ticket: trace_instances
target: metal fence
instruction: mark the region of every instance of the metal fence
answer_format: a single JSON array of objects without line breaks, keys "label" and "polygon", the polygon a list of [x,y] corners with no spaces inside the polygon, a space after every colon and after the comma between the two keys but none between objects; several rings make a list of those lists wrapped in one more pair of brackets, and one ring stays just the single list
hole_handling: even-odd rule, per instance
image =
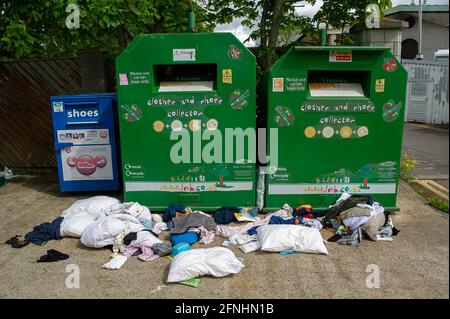
[{"label": "metal fence", "polygon": [[449,89],[448,84],[449,68],[448,63],[431,62],[423,61],[408,61],[403,63],[403,65],[409,73],[407,99],[405,117],[405,121],[414,122],[418,122],[430,124],[448,124],[449,120]]}]

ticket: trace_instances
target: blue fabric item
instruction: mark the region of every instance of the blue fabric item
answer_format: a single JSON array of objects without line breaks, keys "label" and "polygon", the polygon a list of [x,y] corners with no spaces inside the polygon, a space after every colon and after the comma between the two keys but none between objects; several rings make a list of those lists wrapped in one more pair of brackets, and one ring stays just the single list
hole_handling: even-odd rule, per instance
[{"label": "blue fabric item", "polygon": [[281,256],[286,256],[292,254],[298,253],[297,251],[293,250],[286,250],[279,253]]},{"label": "blue fabric item", "polygon": [[153,223],[151,219],[139,219],[139,220],[141,223],[145,228],[146,229],[152,229],[152,227]]},{"label": "blue fabric item", "polygon": [[187,232],[182,234],[174,235],[171,234],[170,236],[170,240],[171,240],[173,246],[177,245],[179,243],[187,243],[190,245],[191,245],[199,241],[199,237],[197,233],[195,232],[189,231]]},{"label": "blue fabric item", "polygon": [[61,239],[60,231],[60,227],[64,217],[58,217],[50,223],[46,222],[34,227],[32,231],[26,234],[25,237],[28,241],[36,245],[43,245],[50,240],[56,239],[57,240]]},{"label": "blue fabric item", "polygon": [[256,226],[252,228],[247,231],[247,234],[251,236],[257,234],[257,228],[260,226]]},{"label": "blue fabric item", "polygon": [[176,216],[176,212],[179,212],[185,214],[186,212],[185,207],[180,205],[170,204],[167,209],[163,216],[163,221],[167,223],[169,221],[174,217]]},{"label": "blue fabric item", "polygon": [[241,208],[240,209],[240,213],[244,214],[245,213],[246,213],[253,217],[256,217],[259,211],[257,207],[249,209],[250,208],[243,207]]},{"label": "blue fabric item", "polygon": [[237,220],[234,214],[241,211],[240,210],[240,209],[236,207],[223,207],[219,209],[213,214],[213,218],[216,224],[229,224],[237,221]]},{"label": "blue fabric item", "polygon": [[190,249],[190,245],[187,243],[184,242],[180,243],[176,244],[178,245],[173,246],[172,251],[172,256],[175,256],[183,251],[191,250]]},{"label": "blue fabric item", "polygon": [[272,216],[269,222],[269,224],[294,224],[295,220],[295,218],[293,218],[285,220],[282,218],[278,216]]}]

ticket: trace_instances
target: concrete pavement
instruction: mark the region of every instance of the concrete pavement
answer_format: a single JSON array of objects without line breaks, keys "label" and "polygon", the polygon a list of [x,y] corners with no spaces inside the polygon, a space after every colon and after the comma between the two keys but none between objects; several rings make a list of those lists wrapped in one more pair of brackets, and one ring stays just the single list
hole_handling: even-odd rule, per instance
[{"label": "concrete pavement", "polygon": [[425,180],[433,180],[449,189],[449,131],[444,129],[435,128],[424,125],[409,123],[405,123],[403,142],[403,152],[408,154],[409,156],[417,161],[415,169],[412,174],[418,179]]},{"label": "concrete pavement", "polygon": [[[204,277],[202,288],[165,283],[170,265],[170,259],[162,258],[152,262],[141,262],[134,256],[119,270],[107,270],[100,268],[109,258],[111,251],[107,249],[92,249],[84,247],[77,239],[68,238],[58,241],[51,241],[44,246],[29,245],[21,249],[14,249],[7,245],[0,245],[0,298],[213,298],[299,298],[304,299],[321,298],[449,298],[449,226],[448,215],[440,213],[426,204],[424,200],[406,185],[401,183],[398,202],[401,211],[393,217],[394,224],[401,231],[392,242],[373,242],[365,240],[360,247],[341,246],[336,243],[326,243],[329,255],[296,254],[283,257],[276,253],[259,252],[244,254],[235,247],[231,247],[237,256],[243,258],[246,266],[239,274],[223,278]],[[2,242],[17,234],[24,234],[38,224],[52,220],[61,214],[63,209],[84,196],[62,195],[58,190],[56,177],[36,176],[32,177],[18,177],[0,190],[0,230]],[[56,249],[70,255],[68,260],[52,263],[36,263],[37,259],[49,249]],[[67,266],[74,264],[80,268],[80,288],[69,289],[65,285],[69,274]],[[378,266],[380,277],[380,288],[368,288],[365,283],[370,273],[365,271],[372,269],[370,265]],[[208,247],[220,246],[224,239],[217,237]],[[322,237],[327,240],[332,234],[329,230],[322,230]],[[192,248],[204,248],[204,245],[196,244]]]}]

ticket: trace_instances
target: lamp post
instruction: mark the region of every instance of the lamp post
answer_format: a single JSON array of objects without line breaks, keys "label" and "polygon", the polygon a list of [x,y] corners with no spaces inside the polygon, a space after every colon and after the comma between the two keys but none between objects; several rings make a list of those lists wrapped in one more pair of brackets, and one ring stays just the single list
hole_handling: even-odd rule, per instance
[{"label": "lamp post", "polygon": [[318,28],[320,31],[320,40],[321,46],[326,46],[327,44],[327,34],[328,24],[325,22],[321,22],[318,24]]},{"label": "lamp post", "polygon": [[192,0],[190,0],[190,11],[188,15],[188,26],[189,32],[197,32],[196,25],[196,18],[195,14],[193,10],[193,7]]}]

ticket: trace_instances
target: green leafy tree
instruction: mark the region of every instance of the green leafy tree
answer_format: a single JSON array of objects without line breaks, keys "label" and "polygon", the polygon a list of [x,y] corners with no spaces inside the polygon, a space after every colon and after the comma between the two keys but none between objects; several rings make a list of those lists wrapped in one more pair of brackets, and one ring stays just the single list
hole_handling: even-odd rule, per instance
[{"label": "green leafy tree", "polygon": [[[7,0],[0,4],[0,57],[8,59],[35,58],[48,58],[62,56],[70,56],[82,49],[94,47],[111,55],[116,55],[136,36],[142,33],[186,32],[188,27],[187,18],[190,8],[190,0],[81,0],[77,1],[59,0]],[[80,9],[80,28],[67,29],[66,20],[68,14],[66,8],[69,3],[76,3]],[[197,26],[200,31],[212,31],[215,23],[205,18],[205,12],[194,2],[193,9],[197,14],[201,22]]]},{"label": "green leafy tree", "polygon": [[276,58],[276,48],[281,44],[286,45],[295,40],[295,36],[310,32],[314,29],[310,18],[298,14],[296,8],[299,3],[307,3],[314,4],[316,0],[299,1],[297,0],[215,0],[211,1],[203,0],[198,3],[207,11],[207,15],[213,17],[215,21],[220,21],[220,23],[229,23],[233,21],[233,18],[239,18],[242,25],[247,27],[253,31],[247,40],[254,40],[259,47],[260,62],[263,72],[269,70]]},{"label": "green leafy tree", "polygon": [[340,29],[342,32],[340,42],[339,44],[353,44],[351,36],[344,33],[346,27],[350,27],[364,21],[368,13],[366,9],[369,4],[378,4],[382,12],[387,8],[392,7],[392,0],[326,0],[321,8],[314,18],[315,21],[319,22],[323,21],[328,23],[332,27]]}]

